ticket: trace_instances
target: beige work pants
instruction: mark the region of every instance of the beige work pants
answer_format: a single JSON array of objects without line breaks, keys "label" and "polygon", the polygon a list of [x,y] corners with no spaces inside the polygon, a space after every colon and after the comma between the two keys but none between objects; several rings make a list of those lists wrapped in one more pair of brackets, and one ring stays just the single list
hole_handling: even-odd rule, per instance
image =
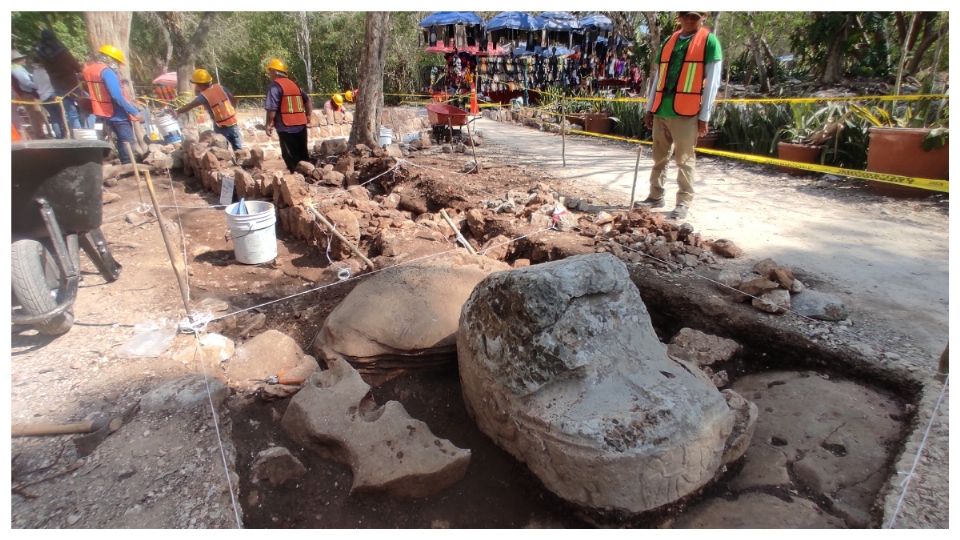
[{"label": "beige work pants", "polygon": [[694,198],[695,162],[695,147],[698,136],[698,117],[679,117],[665,118],[654,115],[653,132],[653,167],[651,172],[649,198],[662,199],[665,194],[664,185],[666,178],[666,168],[673,150],[678,171],[677,175],[678,191],[675,203],[689,206]]}]

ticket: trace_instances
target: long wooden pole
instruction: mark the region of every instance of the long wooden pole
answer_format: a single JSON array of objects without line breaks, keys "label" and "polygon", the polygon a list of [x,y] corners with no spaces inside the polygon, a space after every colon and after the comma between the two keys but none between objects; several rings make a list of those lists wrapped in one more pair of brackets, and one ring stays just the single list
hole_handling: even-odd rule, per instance
[{"label": "long wooden pole", "polygon": [[441,215],[454,232],[458,241],[464,246],[469,253],[476,255],[477,253],[475,249],[470,245],[462,235],[458,229],[455,224],[446,212],[444,208],[439,211]]},{"label": "long wooden pole", "polygon": [[131,158],[131,162],[134,172],[136,179],[140,200],[141,206],[145,204],[143,189],[141,183],[141,178],[139,172],[138,166],[136,162],[132,148],[129,142],[124,142],[127,149],[128,153]]},{"label": "long wooden pole", "polygon": [[188,316],[190,315],[189,300],[189,291],[186,283],[176,263],[175,252],[169,239],[167,233],[164,219],[160,211],[150,173],[149,171],[145,171],[145,178],[148,190],[158,222],[163,241],[176,277],[184,307]]},{"label": "long wooden pole", "polygon": [[376,269],[375,268],[374,264],[351,242],[345,237],[319,212],[311,206],[307,205],[308,210],[319,220],[342,242],[372,270]]},{"label": "long wooden pole", "polygon": [[64,139],[73,139],[72,130],[69,125],[62,97],[57,97],[56,100],[60,110],[60,114],[63,128],[63,132],[62,134]]},{"label": "long wooden pole", "polygon": [[480,171],[480,167],[477,156],[475,148],[475,142],[472,136],[471,126],[470,128],[471,121],[468,117],[466,122],[469,140],[472,151],[475,164],[475,171],[478,172]]},{"label": "long wooden pole", "polygon": [[563,100],[561,98],[559,107],[560,115],[560,123],[562,142],[562,164],[564,168],[566,166],[565,153],[565,135],[564,120],[565,120],[563,104]]},{"label": "long wooden pole", "polygon": [[637,185],[639,165],[642,153],[643,145],[638,143],[638,149],[633,180],[633,183],[631,191],[629,207],[632,209],[635,201],[635,194]]}]

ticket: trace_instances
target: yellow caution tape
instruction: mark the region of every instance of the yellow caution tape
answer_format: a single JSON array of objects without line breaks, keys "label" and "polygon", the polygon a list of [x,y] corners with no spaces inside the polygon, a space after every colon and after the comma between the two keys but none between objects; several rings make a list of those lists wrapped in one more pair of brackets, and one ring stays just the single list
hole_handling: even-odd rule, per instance
[{"label": "yellow caution tape", "polygon": [[[804,170],[821,173],[830,174],[899,185],[933,191],[949,193],[949,181],[945,180],[911,177],[877,172],[843,168],[824,165],[790,161],[758,155],[738,153],[706,148],[697,148],[696,151],[700,153],[763,164]],[[600,134],[579,130],[570,130],[569,133],[641,144],[652,145],[652,141],[644,141],[637,139],[612,135]]]},{"label": "yellow caution tape", "polygon": [[36,105],[57,104],[62,102],[62,98],[57,96],[54,100],[45,102],[35,101],[29,101],[12,99],[11,101],[13,104],[24,105]]},{"label": "yellow caution tape", "polygon": [[749,104],[753,103],[762,104],[793,103],[843,102],[872,101],[917,101],[926,100],[949,99],[949,96],[942,94],[916,94],[912,95],[876,95],[854,96],[816,97],[772,98],[721,98],[716,100],[717,103],[736,103]]}]

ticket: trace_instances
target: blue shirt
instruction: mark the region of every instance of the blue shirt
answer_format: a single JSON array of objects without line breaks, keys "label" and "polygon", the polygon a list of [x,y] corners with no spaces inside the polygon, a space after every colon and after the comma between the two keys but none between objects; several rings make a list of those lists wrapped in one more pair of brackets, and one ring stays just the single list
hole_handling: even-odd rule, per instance
[{"label": "blue shirt", "polygon": [[122,91],[119,77],[113,69],[108,67],[103,70],[101,76],[113,103],[113,114],[110,120],[119,121],[129,121],[128,115],[139,115],[140,111],[132,104],[126,100]]},{"label": "blue shirt", "polygon": [[[285,126],[282,121],[279,111],[279,107],[282,96],[282,89],[276,82],[272,82],[268,91],[265,102],[265,110],[278,112],[275,116],[275,127],[278,132],[291,133],[299,133],[307,127],[305,126]],[[305,108],[309,102],[309,97],[301,87],[301,93]]]}]

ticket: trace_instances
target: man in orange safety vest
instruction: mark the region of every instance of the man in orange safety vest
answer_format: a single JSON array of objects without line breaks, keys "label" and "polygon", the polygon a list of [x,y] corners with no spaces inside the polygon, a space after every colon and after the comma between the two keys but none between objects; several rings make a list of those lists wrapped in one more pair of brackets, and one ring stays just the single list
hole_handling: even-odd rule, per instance
[{"label": "man in orange safety vest", "polygon": [[719,39],[703,24],[708,12],[678,12],[680,29],[673,33],[661,47],[650,79],[647,100],[647,111],[644,118],[647,128],[653,130],[653,167],[651,171],[649,196],[638,204],[658,209],[665,205],[665,171],[673,148],[678,172],[677,178],[678,188],[675,208],[667,217],[678,220],[686,218],[694,196],[695,164],[695,148],[698,137],[706,134],[711,113],[719,85],[722,62],[722,53]]},{"label": "man in orange safety vest", "polygon": [[208,71],[202,68],[197,68],[191,78],[196,95],[195,99],[175,111],[178,115],[183,114],[199,106],[203,105],[207,110],[214,124],[214,131],[224,136],[230,143],[234,150],[242,149],[242,137],[239,129],[234,97],[227,89],[218,83],[214,83],[212,77]]}]

